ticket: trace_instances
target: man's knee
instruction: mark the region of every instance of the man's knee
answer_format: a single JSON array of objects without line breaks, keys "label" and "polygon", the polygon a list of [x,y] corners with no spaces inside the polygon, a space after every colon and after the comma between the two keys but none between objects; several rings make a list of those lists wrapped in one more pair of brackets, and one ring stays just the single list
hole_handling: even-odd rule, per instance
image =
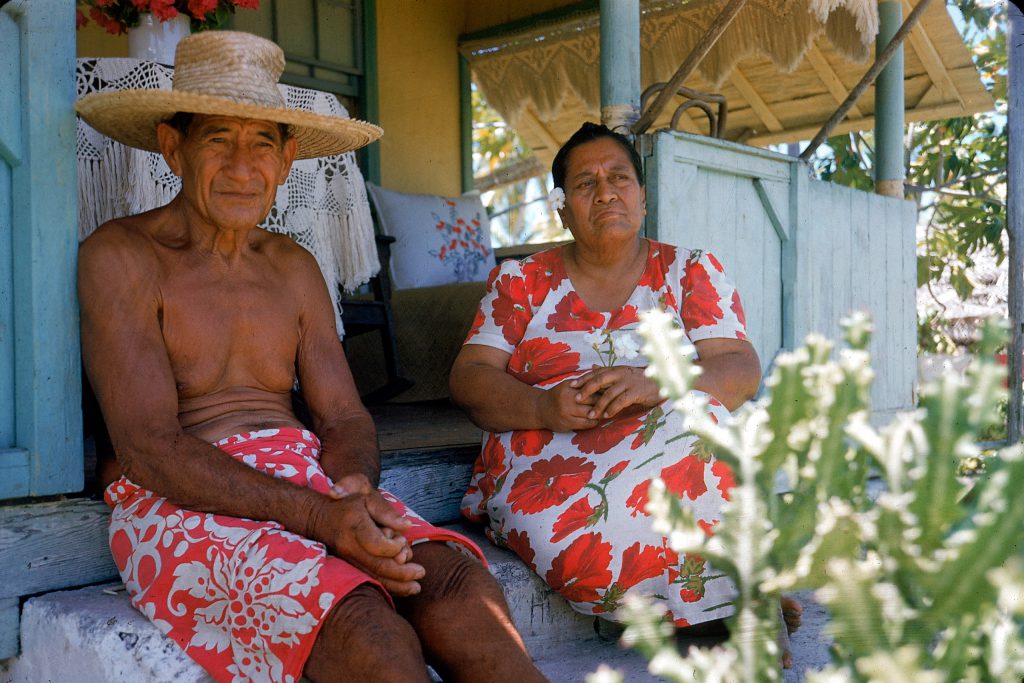
[{"label": "man's knee", "polygon": [[504,596],[498,583],[481,562],[442,543],[428,542],[414,547],[414,561],[423,564],[426,570],[426,575],[420,582],[423,596],[446,602],[475,601],[488,597],[494,598],[504,604]]},{"label": "man's knee", "polygon": [[341,640],[341,645],[358,640],[367,640],[372,642],[378,639],[389,639],[407,640],[410,647],[418,648],[418,641],[414,632],[405,620],[395,612],[388,600],[377,588],[370,584],[363,584],[346,595],[330,612],[321,634],[330,629],[332,636]]},{"label": "man's knee", "polygon": [[[314,681],[331,680],[336,671],[363,672],[379,672],[381,680],[421,680],[425,673],[422,651],[417,635],[409,623],[395,612],[383,594],[371,584],[364,584],[351,591],[331,610],[317,638],[306,666],[306,675]],[[353,680],[371,680],[355,675]]]}]

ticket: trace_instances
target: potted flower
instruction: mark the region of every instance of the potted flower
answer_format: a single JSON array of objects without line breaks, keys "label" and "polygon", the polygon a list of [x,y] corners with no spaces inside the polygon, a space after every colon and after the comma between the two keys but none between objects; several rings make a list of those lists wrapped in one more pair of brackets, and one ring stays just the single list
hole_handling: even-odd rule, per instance
[{"label": "potted flower", "polygon": [[[177,43],[192,31],[220,28],[238,8],[257,9],[260,0],[77,0],[78,5],[76,21],[79,28],[87,24],[90,18],[109,33],[115,35],[128,33],[128,56],[169,64],[173,63]],[[90,14],[87,19],[85,12],[86,8]]]},{"label": "potted flower", "polygon": [[[180,17],[189,20],[191,31],[220,28],[237,8],[258,9],[259,0],[78,0],[77,17],[77,28],[86,25],[90,18],[109,33],[116,35],[126,33],[128,29],[138,27],[144,20],[144,15],[149,14],[158,22],[168,22]],[[87,19],[85,12],[86,8],[90,12]]]}]

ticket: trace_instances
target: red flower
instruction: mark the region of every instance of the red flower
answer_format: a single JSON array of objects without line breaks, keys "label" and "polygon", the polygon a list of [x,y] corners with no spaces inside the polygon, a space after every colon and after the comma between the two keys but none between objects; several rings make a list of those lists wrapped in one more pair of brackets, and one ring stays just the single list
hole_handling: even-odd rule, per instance
[{"label": "red flower", "polygon": [[119,21],[112,19],[95,7],[90,8],[90,17],[100,26],[109,33],[113,35],[118,35],[127,31],[126,27]]},{"label": "red flower", "polygon": [[512,512],[522,512],[526,514],[533,514],[562,503],[578,492],[590,481],[596,465],[581,457],[572,457],[567,459],[559,454],[550,459],[540,460],[534,463],[530,470],[520,473],[513,483],[508,498]]},{"label": "red flower", "polygon": [[475,481],[484,501],[489,500],[500,486],[499,481],[503,484],[503,476],[507,471],[505,449],[501,442],[494,434],[490,434],[482,449],[480,458],[478,458],[474,466],[474,475],[483,474]]},{"label": "red flower", "polygon": [[235,0],[235,5],[240,8],[251,9],[259,9],[259,0]]},{"label": "red flower", "polygon": [[610,329],[620,329],[629,325],[639,323],[637,306],[629,305],[621,308],[611,314],[609,320],[607,327]]},{"label": "red flower", "polygon": [[536,572],[535,559],[535,552],[530,543],[528,532],[516,530],[512,530],[507,536],[506,541],[506,545],[528,565],[532,571]]},{"label": "red flower", "polygon": [[631,517],[636,517],[638,513],[649,517],[649,513],[644,509],[649,501],[648,492],[651,482],[649,479],[636,485],[626,501],[627,507],[632,508]]},{"label": "red flower", "polygon": [[522,269],[532,306],[539,306],[546,298],[548,294],[558,288],[565,276],[560,263],[560,257],[557,252],[541,252],[523,264]]},{"label": "red flower", "polygon": [[218,0],[188,0],[188,13],[198,20],[204,20],[207,14],[216,11],[218,4]]},{"label": "red flower", "polygon": [[593,525],[598,521],[599,509],[590,505],[589,496],[585,495],[574,503],[561,514],[552,527],[553,534],[551,538],[551,543],[558,543],[572,533],[576,531]]},{"label": "red flower", "polygon": [[542,450],[553,438],[553,432],[545,429],[539,429],[535,430],[516,430],[512,432],[510,443],[511,450],[518,455],[531,456],[539,455]]},{"label": "red flower", "polygon": [[681,313],[684,325],[688,329],[714,324],[723,317],[723,313],[719,305],[720,297],[713,285],[707,272],[699,262],[690,262],[687,267],[683,280],[684,298]]},{"label": "red flower", "polygon": [[624,471],[629,464],[629,460],[625,460],[618,463],[608,470],[608,471],[601,480],[602,483],[606,483],[611,481]]},{"label": "red flower", "polygon": [[575,436],[571,439],[571,443],[577,446],[581,452],[601,454],[606,453],[640,428],[643,422],[643,414],[611,419],[594,427],[576,432]]},{"label": "red flower", "polygon": [[597,591],[606,589],[612,579],[610,568],[612,543],[603,543],[600,533],[588,533],[576,539],[554,559],[551,569],[545,575],[546,583],[568,600],[575,602],[585,602],[598,601],[600,597]]},{"label": "red flower", "polygon": [[150,11],[154,16],[161,21],[167,21],[178,16],[178,11],[174,4],[174,0],[152,0],[150,4]]},{"label": "red flower", "polygon": [[704,595],[704,588],[703,583],[697,583],[693,589],[683,587],[680,591],[680,596],[684,602],[692,603],[700,601]]},{"label": "red flower", "polygon": [[531,316],[525,305],[526,298],[525,281],[520,277],[504,274],[494,284],[498,296],[494,301],[492,312],[492,318],[496,324],[502,328],[503,334],[507,342],[512,345],[517,344],[522,339]]},{"label": "red flower", "polygon": [[724,273],[724,268],[714,255],[707,251],[705,254],[712,265],[719,273]]},{"label": "red flower", "polygon": [[704,478],[705,462],[695,455],[688,455],[678,462],[663,469],[660,474],[668,490],[679,496],[686,495],[693,501],[706,492],[707,488]]},{"label": "red flower", "polygon": [[588,331],[602,326],[604,321],[603,315],[590,311],[580,297],[574,292],[570,290],[558,303],[555,307],[555,312],[548,317],[546,327],[557,332],[578,331]]},{"label": "red flower", "polygon": [[734,474],[730,466],[726,463],[719,460],[716,460],[711,469],[713,475],[719,478],[719,482],[717,487],[726,501],[730,500],[730,495],[729,491],[735,486],[735,481]]},{"label": "red flower", "polygon": [[480,328],[483,324],[485,320],[485,316],[482,309],[478,309],[475,317],[471,325],[470,331],[468,333],[464,343],[467,342],[479,333]]},{"label": "red flower", "polygon": [[731,305],[730,307],[736,316],[740,324],[744,327],[746,326],[745,314],[741,303],[739,295],[737,290],[733,290]]},{"label": "red flower", "polygon": [[510,373],[522,382],[533,385],[564,375],[577,369],[579,361],[579,353],[572,351],[570,346],[564,342],[552,343],[546,338],[533,338],[523,342],[514,350],[507,366]]},{"label": "red flower", "polygon": [[638,284],[640,286],[646,286],[655,291],[663,287],[665,283],[665,275],[671,265],[676,259],[676,249],[669,245],[656,245],[652,242],[650,246],[651,251],[648,256],[648,262],[646,270]]},{"label": "red flower", "polygon": [[624,550],[621,568],[617,582],[620,587],[625,590],[647,579],[661,575],[665,568],[660,547],[646,545],[641,552],[639,541]]},{"label": "red flower", "polygon": [[[676,581],[680,575],[679,562],[678,554],[667,545],[666,544],[663,548],[664,563],[668,571],[669,582],[672,583]],[[667,539],[663,538],[663,542],[667,542]]]},{"label": "red flower", "polygon": [[698,519],[697,522],[698,526],[703,530],[708,537],[712,537],[714,534],[714,528],[718,521],[719,520],[713,520],[710,522],[703,520]]},{"label": "red flower", "polygon": [[87,18],[81,9],[76,9],[76,30],[81,28],[85,26],[89,22]]}]

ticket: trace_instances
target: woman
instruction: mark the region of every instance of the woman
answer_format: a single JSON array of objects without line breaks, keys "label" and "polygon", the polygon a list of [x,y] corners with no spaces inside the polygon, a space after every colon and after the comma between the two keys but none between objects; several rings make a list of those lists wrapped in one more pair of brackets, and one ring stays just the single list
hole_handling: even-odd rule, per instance
[{"label": "woman", "polygon": [[565,204],[558,214],[575,241],[519,261],[506,261],[494,272],[472,328],[451,372],[451,395],[488,434],[462,507],[465,515],[487,523],[491,540],[514,551],[580,612],[614,619],[626,592],[632,589],[663,598],[676,625],[685,626],[728,616],[734,588],[699,556],[678,556],[652,528],[645,506],[649,481],[659,476],[694,512],[705,531],[712,533],[733,481],[732,473],[694,437],[682,431],[681,416],[661,401],[658,385],[644,374],[637,333],[638,313],[655,307],[673,312],[696,348],[703,371],[694,388],[711,395],[711,414],[719,420],[755,394],[760,378],[759,358],[745,335],[744,313],[735,289],[712,254],[672,247],[639,236],[646,203],[639,157],[626,138],[602,126],[587,123],[557,153],[552,168],[555,186],[564,190]]}]

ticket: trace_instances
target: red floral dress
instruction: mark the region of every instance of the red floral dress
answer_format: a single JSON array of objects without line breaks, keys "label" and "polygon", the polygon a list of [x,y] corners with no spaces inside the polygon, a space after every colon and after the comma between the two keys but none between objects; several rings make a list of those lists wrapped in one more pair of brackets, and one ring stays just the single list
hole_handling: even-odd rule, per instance
[{"label": "red floral dress", "polygon": [[[496,544],[510,548],[578,611],[613,619],[627,591],[634,590],[664,600],[676,624],[684,626],[730,615],[734,587],[698,555],[678,556],[652,528],[646,506],[649,482],[658,476],[691,508],[707,533],[712,533],[734,479],[728,465],[718,461],[698,439],[682,430],[682,417],[664,403],[644,413],[617,417],[588,430],[558,433],[547,430],[521,430],[487,434],[461,509],[468,518],[489,523],[487,534]],[[577,294],[565,271],[559,247],[520,261],[505,261],[493,273],[466,343],[490,346],[511,354],[506,371],[524,383],[546,389],[581,375],[595,365],[646,365],[637,331],[639,313],[655,307],[675,313],[691,342],[712,338],[745,338],[745,320],[738,294],[713,255],[651,241],[644,274],[625,305],[611,312],[591,311]],[[726,419],[730,413],[714,399],[709,407],[715,419]]]}]

